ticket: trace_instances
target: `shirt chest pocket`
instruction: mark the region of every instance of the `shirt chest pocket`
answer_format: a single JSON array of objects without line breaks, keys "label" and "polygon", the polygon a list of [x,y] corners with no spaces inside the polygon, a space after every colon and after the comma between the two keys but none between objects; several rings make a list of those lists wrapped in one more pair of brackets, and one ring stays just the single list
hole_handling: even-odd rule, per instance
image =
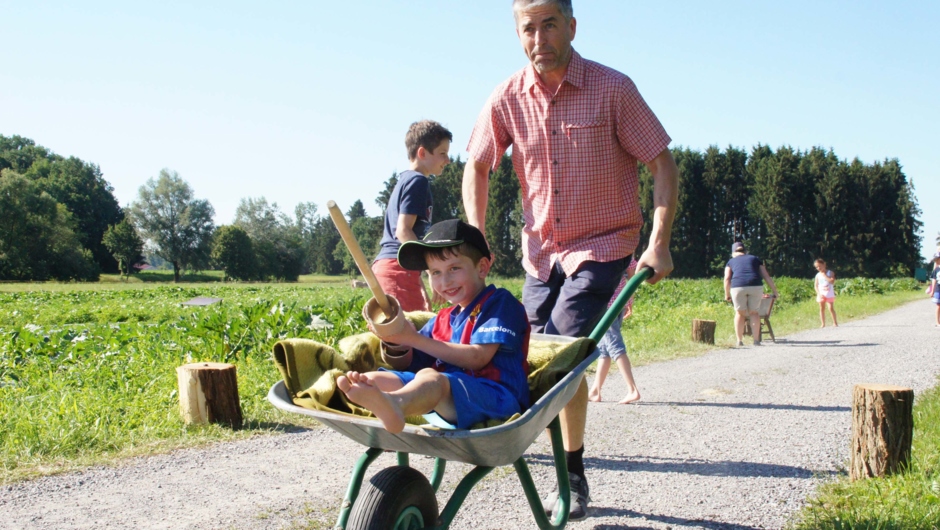
[{"label": "shirt chest pocket", "polygon": [[591,147],[594,143],[602,141],[608,137],[608,123],[606,120],[599,119],[566,123],[563,126],[567,138],[575,144],[575,147]]}]

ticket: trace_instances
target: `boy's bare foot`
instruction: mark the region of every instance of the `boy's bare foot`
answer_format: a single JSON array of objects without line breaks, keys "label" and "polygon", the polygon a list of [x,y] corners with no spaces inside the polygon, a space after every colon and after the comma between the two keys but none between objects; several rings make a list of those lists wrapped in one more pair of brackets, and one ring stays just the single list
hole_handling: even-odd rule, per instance
[{"label": "boy's bare foot", "polygon": [[386,394],[363,378],[360,382],[352,382],[348,376],[339,376],[336,381],[339,389],[353,402],[371,411],[383,424],[388,432],[398,433],[403,431],[405,424],[405,416],[395,402]]},{"label": "boy's bare foot", "polygon": [[588,400],[592,402],[601,402],[602,400],[600,390],[593,387],[590,388],[589,393]]},{"label": "boy's bare foot", "polygon": [[624,397],[623,399],[619,401],[619,404],[626,404],[635,403],[641,399],[638,389],[632,392]]}]

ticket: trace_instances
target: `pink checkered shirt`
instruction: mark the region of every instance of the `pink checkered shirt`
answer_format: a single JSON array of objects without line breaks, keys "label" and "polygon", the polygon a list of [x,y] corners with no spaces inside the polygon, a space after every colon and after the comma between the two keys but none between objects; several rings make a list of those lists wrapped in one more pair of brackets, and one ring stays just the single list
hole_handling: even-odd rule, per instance
[{"label": "pink checkered shirt", "polygon": [[559,261],[566,274],[572,275],[584,261],[612,261],[631,254],[637,245],[643,219],[639,208],[637,159],[648,164],[667,147],[671,140],[630,79],[622,73],[583,58],[574,50],[563,82],[553,98],[530,64],[496,88],[478,117],[467,150],[474,159],[495,169],[503,153],[512,145],[513,166],[520,180],[524,213],[523,244],[523,266],[528,273],[546,282],[554,262]]}]

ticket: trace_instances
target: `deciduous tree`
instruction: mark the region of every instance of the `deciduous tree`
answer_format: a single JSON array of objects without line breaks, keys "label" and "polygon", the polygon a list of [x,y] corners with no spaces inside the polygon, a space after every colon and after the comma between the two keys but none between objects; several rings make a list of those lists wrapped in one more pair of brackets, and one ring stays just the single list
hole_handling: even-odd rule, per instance
[{"label": "deciduous tree", "polygon": [[151,178],[139,189],[138,200],[131,205],[130,209],[135,225],[143,236],[152,242],[160,256],[173,264],[174,281],[178,283],[181,269],[201,267],[208,263],[211,246],[211,236],[214,229],[214,209],[207,200],[195,198],[192,188],[174,170],[162,169],[157,179]]},{"label": "deciduous tree", "polygon": [[225,225],[218,228],[214,236],[212,258],[216,265],[223,270],[226,278],[244,281],[251,280],[257,277],[258,268],[255,253],[251,239],[245,230],[240,227],[231,225]]},{"label": "deciduous tree", "polygon": [[132,223],[125,219],[119,223],[108,228],[105,232],[103,238],[103,243],[118,262],[120,271],[126,278],[133,270],[133,265],[141,261],[144,244]]}]

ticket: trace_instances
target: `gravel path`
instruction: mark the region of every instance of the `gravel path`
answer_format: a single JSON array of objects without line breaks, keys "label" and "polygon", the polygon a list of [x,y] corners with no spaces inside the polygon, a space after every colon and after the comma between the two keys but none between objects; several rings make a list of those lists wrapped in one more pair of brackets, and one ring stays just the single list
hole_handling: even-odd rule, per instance
[{"label": "gravel path", "polygon": [[[935,385],[940,363],[934,344],[940,333],[932,324],[933,306],[925,299],[862,321],[787,336],[765,346],[713,351],[704,356],[641,367],[635,373],[644,401],[626,406],[610,402],[590,405],[586,460],[592,495],[591,517],[569,528],[695,528],[724,529],[781,528],[821,482],[832,479],[846,468],[851,430],[851,389],[855,383],[872,382],[909,386],[918,392]],[[331,528],[354,461],[364,448],[327,429],[316,429],[125,461],[117,467],[102,467],[5,486],[0,489],[0,528],[193,528]],[[511,466],[495,470],[472,492],[452,528],[534,528],[534,522]],[[527,459],[540,490],[547,490],[554,474],[547,439],[543,436],[533,445]],[[442,505],[467,466],[451,464],[439,499]],[[612,373],[604,390],[605,399],[616,400],[624,392],[619,374]],[[413,456],[412,465],[428,472],[431,459]],[[371,470],[395,464],[392,455],[383,455]]]}]

